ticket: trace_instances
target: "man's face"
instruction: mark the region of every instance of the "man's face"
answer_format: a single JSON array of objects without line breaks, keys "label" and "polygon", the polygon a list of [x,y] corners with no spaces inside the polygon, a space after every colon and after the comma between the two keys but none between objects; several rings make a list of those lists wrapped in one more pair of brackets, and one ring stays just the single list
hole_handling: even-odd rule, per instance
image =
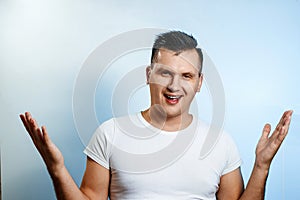
[{"label": "man's face", "polygon": [[199,68],[200,64],[199,57],[195,49],[191,50],[182,51],[179,55],[172,51],[164,49],[160,49],[157,56],[156,63],[151,67],[147,67],[147,81],[150,87],[151,101],[151,106],[158,105],[162,108],[167,115],[167,117],[175,117],[180,116],[184,117],[187,113],[188,115],[190,105],[196,93],[200,91],[201,86],[202,82],[202,74],[199,78]]}]

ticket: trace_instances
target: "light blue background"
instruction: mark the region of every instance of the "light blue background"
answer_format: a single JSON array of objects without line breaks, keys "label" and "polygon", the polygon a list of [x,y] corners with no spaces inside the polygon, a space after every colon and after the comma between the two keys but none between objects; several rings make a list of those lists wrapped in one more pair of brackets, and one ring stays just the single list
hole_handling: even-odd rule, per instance
[{"label": "light blue background", "polygon": [[[226,97],[226,115],[225,128],[233,136],[239,147],[243,159],[242,172],[247,183],[253,164],[255,147],[264,123],[270,122],[274,127],[284,109],[294,109],[294,115],[289,134],[274,160],[267,184],[266,199],[296,199],[300,190],[299,158],[300,150],[300,104],[299,81],[300,31],[300,4],[299,0],[275,1],[177,1],[106,1],[54,0],[50,1],[1,0],[0,5],[0,103],[1,116],[0,120],[1,148],[2,195],[4,199],[54,199],[54,191],[43,163],[18,119],[18,114],[27,110],[32,112],[41,125],[46,124],[51,137],[63,153],[66,165],[76,182],[80,184],[85,165],[84,145],[80,140],[74,124],[72,110],[72,95],[74,83],[84,61],[96,47],[113,36],[126,31],[148,27],[181,30],[192,33],[214,62],[222,78]],[[210,115],[209,96],[205,88],[196,99],[201,106],[199,115],[206,119]],[[101,121],[110,117],[110,110],[96,111]],[[143,52],[138,55],[143,62],[137,64],[148,64],[150,54]],[[132,101],[141,101],[146,90],[136,93]],[[97,104],[101,102],[100,96],[96,96]],[[131,111],[140,108],[130,107]]]}]

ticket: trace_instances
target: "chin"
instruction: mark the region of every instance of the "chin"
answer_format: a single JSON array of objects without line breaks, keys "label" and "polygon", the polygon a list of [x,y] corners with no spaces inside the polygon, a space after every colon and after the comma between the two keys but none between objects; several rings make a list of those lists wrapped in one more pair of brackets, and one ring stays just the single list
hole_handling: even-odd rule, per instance
[{"label": "chin", "polygon": [[168,118],[171,118],[183,116],[184,112],[183,114],[182,110],[175,110],[165,109],[166,114]]}]

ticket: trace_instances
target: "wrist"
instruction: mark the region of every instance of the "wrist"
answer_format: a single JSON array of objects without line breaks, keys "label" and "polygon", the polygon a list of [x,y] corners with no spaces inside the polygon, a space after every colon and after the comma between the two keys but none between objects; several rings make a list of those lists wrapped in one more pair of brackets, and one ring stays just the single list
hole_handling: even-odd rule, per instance
[{"label": "wrist", "polygon": [[254,164],[254,169],[259,170],[261,172],[268,174],[270,168],[270,164],[264,163],[265,162],[261,162],[257,160],[256,160]]},{"label": "wrist", "polygon": [[59,166],[50,168],[47,168],[50,175],[52,179],[56,179],[60,177],[63,177],[64,172],[65,174],[66,169],[64,165]]}]

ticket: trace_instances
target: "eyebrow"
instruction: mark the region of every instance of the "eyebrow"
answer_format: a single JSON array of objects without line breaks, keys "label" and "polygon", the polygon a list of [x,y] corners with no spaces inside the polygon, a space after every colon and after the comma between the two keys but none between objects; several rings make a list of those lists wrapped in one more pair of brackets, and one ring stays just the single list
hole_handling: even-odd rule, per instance
[{"label": "eyebrow", "polygon": [[[157,63],[155,64],[159,64],[157,65],[161,67],[157,69],[157,73],[159,73],[165,71],[169,72],[173,74],[174,74],[178,73],[176,71],[172,69],[172,66],[168,66],[161,64]],[[185,71],[187,72],[183,72],[179,74],[187,75],[188,74],[194,77],[197,76],[195,75],[199,73],[195,73],[191,71]]]},{"label": "eyebrow", "polygon": [[[181,74],[186,75],[192,75],[190,76],[194,77],[197,75],[195,73],[191,72],[185,72]],[[198,73],[197,72],[197,74],[198,74]]]},{"label": "eyebrow", "polygon": [[170,69],[172,67],[167,67],[163,66],[157,69],[157,73],[159,73],[165,71],[169,72],[173,74],[177,74],[176,73],[174,70]]}]

